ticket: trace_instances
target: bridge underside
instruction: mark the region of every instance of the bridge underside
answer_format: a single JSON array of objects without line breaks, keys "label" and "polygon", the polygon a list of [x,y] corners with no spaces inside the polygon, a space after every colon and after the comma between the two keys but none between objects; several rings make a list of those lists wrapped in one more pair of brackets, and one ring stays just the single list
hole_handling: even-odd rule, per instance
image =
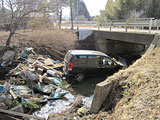
[{"label": "bridge underside", "polygon": [[135,53],[140,52],[144,52],[146,48],[145,49],[145,45],[141,44],[137,44],[133,43],[125,42],[113,40],[106,39],[108,40],[105,40],[105,43],[98,43],[96,47],[96,51],[97,50],[101,51],[109,55],[121,54],[125,53],[125,54],[129,53],[133,52],[131,53],[137,52]]},{"label": "bridge underside", "polygon": [[129,52],[141,52],[141,51],[145,52],[148,48],[152,42],[154,38],[155,35],[153,34],[148,34],[130,33],[116,32],[98,31],[93,31],[93,33],[89,36],[83,40],[80,40],[79,42],[81,46],[81,49],[88,49],[101,51],[107,54],[111,55],[124,53]]}]

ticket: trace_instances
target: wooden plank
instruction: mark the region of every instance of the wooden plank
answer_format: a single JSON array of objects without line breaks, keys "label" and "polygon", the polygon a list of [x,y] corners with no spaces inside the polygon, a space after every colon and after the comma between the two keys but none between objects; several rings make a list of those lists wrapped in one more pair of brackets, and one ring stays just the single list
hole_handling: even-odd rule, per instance
[{"label": "wooden plank", "polygon": [[0,109],[0,113],[3,113],[17,116],[28,118],[33,118],[37,120],[45,120],[45,118],[41,118],[36,116],[25,114],[17,112],[16,112],[9,110]]},{"label": "wooden plank", "polygon": [[14,116],[5,115],[1,113],[0,114],[0,120],[21,120],[21,119],[13,117]]},{"label": "wooden plank", "polygon": [[57,63],[59,64],[54,64],[54,68],[63,67],[64,67],[64,63]]},{"label": "wooden plank", "polygon": [[53,61],[49,58],[47,59],[45,59],[44,64],[47,66],[53,66]]},{"label": "wooden plank", "polygon": [[18,98],[17,97],[11,88],[9,91],[9,92],[14,99]]},{"label": "wooden plank", "polygon": [[35,66],[37,67],[48,70],[50,69],[56,72],[57,74],[62,75],[63,75],[63,73],[54,69],[53,68],[53,67],[42,65],[44,66],[38,65]]},{"label": "wooden plank", "polygon": [[43,78],[47,76],[47,73],[46,73],[42,76],[43,75],[39,75],[39,81],[42,83]]},{"label": "wooden plank", "polygon": [[55,57],[62,61],[65,59],[60,56],[54,53],[47,49],[46,50],[50,55]]}]

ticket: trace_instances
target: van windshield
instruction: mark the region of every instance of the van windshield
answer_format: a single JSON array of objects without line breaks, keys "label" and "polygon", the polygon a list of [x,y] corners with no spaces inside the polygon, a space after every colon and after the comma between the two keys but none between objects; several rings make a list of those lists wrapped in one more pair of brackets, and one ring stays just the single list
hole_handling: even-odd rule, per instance
[{"label": "van windshield", "polygon": [[102,65],[116,65],[115,62],[113,62],[110,58],[106,57],[102,57]]}]

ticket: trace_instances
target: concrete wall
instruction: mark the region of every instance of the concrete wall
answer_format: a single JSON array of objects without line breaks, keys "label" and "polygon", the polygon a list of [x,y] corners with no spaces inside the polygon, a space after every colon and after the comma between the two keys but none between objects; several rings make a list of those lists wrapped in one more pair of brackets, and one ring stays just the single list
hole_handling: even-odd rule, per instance
[{"label": "concrete wall", "polygon": [[122,53],[138,52],[145,51],[145,45],[134,44],[132,43],[118,41],[112,40],[104,40],[104,42],[99,42],[97,43],[96,50],[101,51],[109,55],[121,54]]},{"label": "concrete wall", "polygon": [[155,35],[155,36],[150,46],[147,51],[148,52],[149,52],[155,48],[158,47],[160,47],[160,34],[159,34]]},{"label": "concrete wall", "polygon": [[106,39],[120,41],[132,43],[141,44],[147,45],[149,46],[153,40],[155,35],[153,34],[136,33],[132,33],[120,32],[116,32],[100,31],[94,31],[94,34],[93,32],[95,39],[97,39],[101,38]]},{"label": "concrete wall", "polygon": [[146,51],[149,47],[153,40],[155,35],[151,34],[147,34],[131,33],[116,32],[100,31],[93,31],[93,34],[92,34],[83,40],[80,40],[79,42],[81,47],[79,48],[82,49],[86,49],[102,51],[103,52],[110,55],[121,54],[128,52],[135,52]]},{"label": "concrete wall", "polygon": [[[86,38],[85,39],[81,39],[78,41],[79,45],[79,49],[93,50],[96,50],[96,44],[97,46],[96,41],[96,39],[95,39],[93,34],[90,35]],[[82,36],[81,38],[83,38]],[[82,35],[82,34],[81,33],[81,35]]]},{"label": "concrete wall", "polygon": [[112,81],[108,81],[106,80],[102,82],[98,84],[97,84],[94,92],[94,96],[92,102],[90,110],[91,113],[97,113],[101,107],[106,98],[110,92],[110,91],[112,87],[113,82]]}]

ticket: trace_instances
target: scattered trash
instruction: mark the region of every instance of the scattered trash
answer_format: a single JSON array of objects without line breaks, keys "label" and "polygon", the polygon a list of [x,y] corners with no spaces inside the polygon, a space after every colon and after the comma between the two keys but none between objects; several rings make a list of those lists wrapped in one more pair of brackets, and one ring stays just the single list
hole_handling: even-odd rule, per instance
[{"label": "scattered trash", "polygon": [[13,98],[9,95],[2,94],[0,97],[0,102],[4,102],[8,100],[11,100]]},{"label": "scattered trash", "polygon": [[33,81],[34,80],[38,80],[38,76],[36,72],[32,72],[28,69],[27,68],[26,73],[27,77],[31,80]]},{"label": "scattered trash", "polygon": [[51,103],[50,106],[55,106],[55,104],[53,103]]},{"label": "scattered trash", "polygon": [[22,95],[31,94],[32,90],[28,87],[23,85],[14,85],[12,86],[11,87],[11,88],[15,94],[15,95],[19,96]]},{"label": "scattered trash", "polygon": [[54,84],[61,87],[62,86],[62,82],[61,78],[55,77],[49,77],[47,78],[53,82],[53,84]]},{"label": "scattered trash", "polygon": [[70,105],[75,101],[75,97],[70,93],[67,94],[63,96],[66,98],[67,98],[67,100],[63,100],[59,99],[54,101],[49,102],[43,107],[42,107],[40,111],[36,111],[36,112],[32,114],[35,115],[39,117],[43,117],[47,119],[49,115],[49,114],[54,113],[61,113],[66,110],[67,110]]},{"label": "scattered trash", "polygon": [[10,89],[9,92],[13,98],[13,99],[17,99],[17,97],[13,91],[14,90]]},{"label": "scattered trash", "polygon": [[67,91],[61,89],[61,88],[57,88],[59,89],[56,89],[55,93],[54,91],[51,97],[47,98],[49,100],[54,100],[62,98],[65,94],[70,93]]},{"label": "scattered trash", "polygon": [[27,59],[28,55],[28,53],[26,49],[24,49],[21,54],[20,58],[24,60]]},{"label": "scattered trash", "polygon": [[38,82],[39,83],[34,86],[34,92],[37,92],[43,95],[50,95],[52,93],[50,92],[45,92],[42,87],[40,83]]},{"label": "scattered trash", "polygon": [[53,66],[53,60],[50,59],[50,58],[46,58],[48,59],[45,59],[44,64],[47,66]]},{"label": "scattered trash", "polygon": [[[76,97],[74,96],[66,89],[70,87],[69,83],[64,85],[63,82],[65,79],[62,72],[61,73],[62,68],[65,64],[59,60],[54,60],[48,57],[40,55],[37,55],[33,50],[33,48],[25,48],[21,53],[18,58],[15,58],[18,62],[17,66],[13,69],[7,74],[8,78],[8,79],[5,83],[0,85],[0,102],[1,102],[0,106],[0,111],[6,115],[7,111],[5,111],[1,110],[1,108],[5,108],[3,106],[7,105],[8,112],[12,115],[12,113],[14,117],[18,116],[22,117],[27,116],[27,118],[37,118],[36,116],[43,118],[47,118],[50,113],[61,113],[66,111],[68,112],[72,111],[76,111],[78,109],[77,114],[80,115],[86,114],[87,109],[88,108],[87,104],[90,105],[89,100],[91,100],[91,98],[86,99],[82,97]],[[0,60],[1,67],[2,66],[6,66],[11,65],[14,58],[15,56],[15,52],[13,51],[7,51]],[[32,114],[37,116],[27,115],[32,112],[36,110],[39,110]],[[81,103],[86,109],[83,108],[79,109],[78,108]],[[28,113],[27,114],[19,114],[21,113]],[[18,113],[17,115],[15,114]]]},{"label": "scattered trash", "polygon": [[55,76],[56,72],[52,70],[47,70],[47,73],[52,76]]},{"label": "scattered trash", "polygon": [[90,108],[91,107],[91,103],[93,99],[93,95],[89,97],[84,97],[82,98],[84,106],[87,108]]},{"label": "scattered trash", "polygon": [[10,85],[8,82],[5,82],[3,89],[3,91],[5,94],[9,91]]},{"label": "scattered trash", "polygon": [[89,111],[90,110],[84,107],[82,107],[77,110],[77,114],[80,116],[87,115]]},{"label": "scattered trash", "polygon": [[18,105],[18,106],[11,108],[10,110],[21,113],[24,113],[24,110],[22,105]]},{"label": "scattered trash", "polygon": [[33,49],[34,48],[25,48],[22,52],[20,58],[21,59],[26,60],[28,57],[29,51],[32,51],[34,54]]},{"label": "scattered trash", "polygon": [[4,86],[0,85],[0,93],[3,92],[3,87]]}]

